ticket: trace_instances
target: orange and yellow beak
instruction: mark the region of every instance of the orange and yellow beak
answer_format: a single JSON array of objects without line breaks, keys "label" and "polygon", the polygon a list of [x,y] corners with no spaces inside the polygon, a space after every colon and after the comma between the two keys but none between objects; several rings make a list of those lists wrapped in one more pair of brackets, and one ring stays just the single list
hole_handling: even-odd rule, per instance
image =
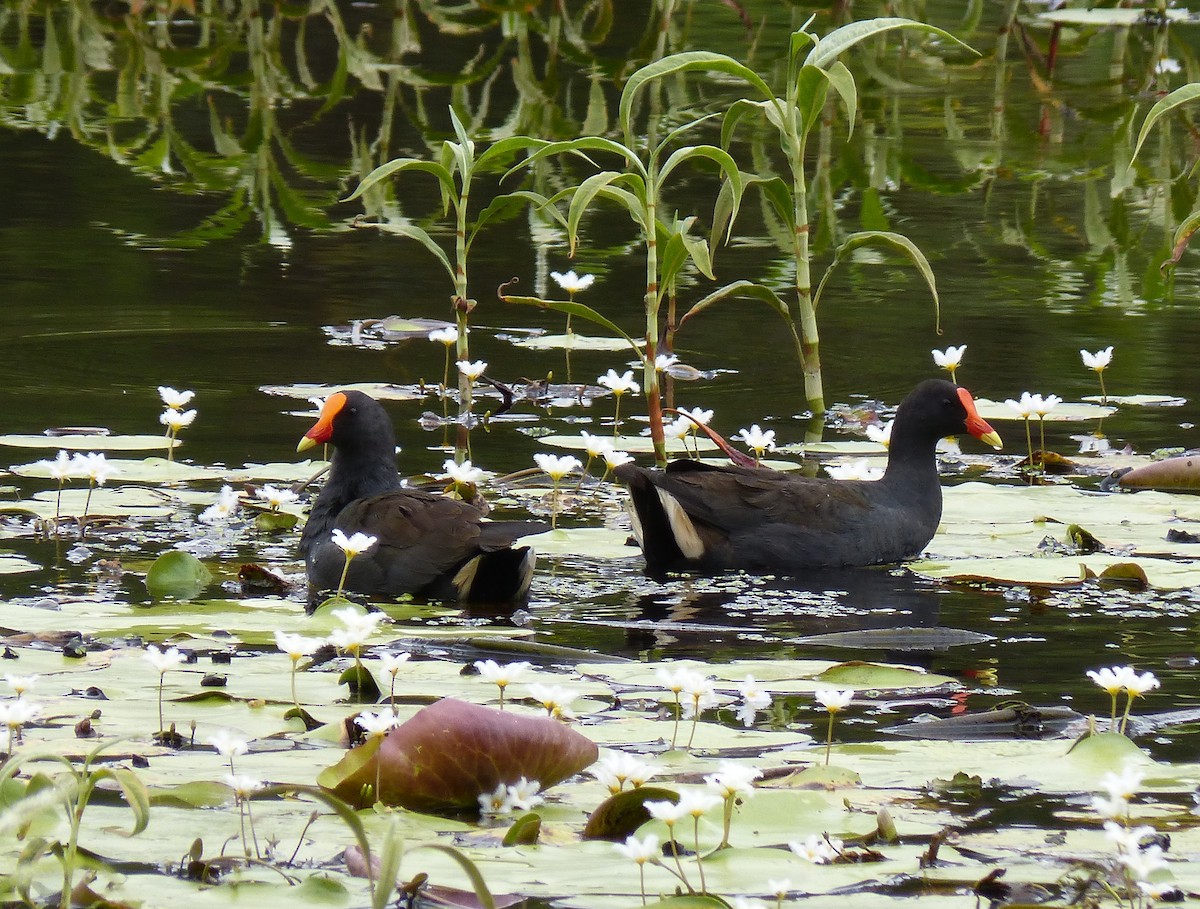
[{"label": "orange and yellow beak", "polygon": [[338,415],[346,404],[346,394],[339,392],[335,392],[328,397],[320,413],[317,423],[311,427],[297,445],[296,452],[303,452],[318,444],[328,442],[332,436],[334,418]]},{"label": "orange and yellow beak", "polygon": [[968,432],[985,443],[990,445],[997,450],[1002,449],[1002,442],[1000,436],[986,421],[981,418],[976,409],[974,400],[969,392],[964,388],[959,387],[956,391],[967,413],[965,424]]}]

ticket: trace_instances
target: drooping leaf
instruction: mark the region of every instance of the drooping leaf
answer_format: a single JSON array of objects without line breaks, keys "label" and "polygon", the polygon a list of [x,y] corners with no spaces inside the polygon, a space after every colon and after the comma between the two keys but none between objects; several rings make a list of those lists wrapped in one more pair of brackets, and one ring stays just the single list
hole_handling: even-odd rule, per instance
[{"label": "drooping leaf", "polygon": [[383,803],[428,811],[477,808],[479,794],[494,790],[499,783],[514,784],[522,777],[540,782],[543,791],[590,765],[599,756],[596,744],[555,719],[487,708],[449,697],[421,710],[401,726],[391,731],[365,762],[353,749],[342,761],[319,774],[318,783],[343,798],[355,801],[365,785],[374,785],[378,769],[380,782],[378,796]]},{"label": "drooping leaf", "polygon": [[881,17],[856,21],[836,29],[824,37],[812,48],[804,62],[808,65],[824,68],[830,67],[841,54],[866,39],[898,29],[914,29],[936,35],[974,53],[974,49],[943,29],[910,19],[895,17]]}]

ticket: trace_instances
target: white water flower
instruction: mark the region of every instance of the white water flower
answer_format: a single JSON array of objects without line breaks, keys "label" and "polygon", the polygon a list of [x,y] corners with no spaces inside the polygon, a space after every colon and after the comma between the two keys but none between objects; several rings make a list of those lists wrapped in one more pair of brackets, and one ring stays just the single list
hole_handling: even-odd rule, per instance
[{"label": "white water flower", "polygon": [[656,371],[661,372],[670,368],[679,362],[678,356],[673,354],[658,354],[655,358],[655,367]]},{"label": "white water flower", "polygon": [[814,864],[827,864],[837,859],[842,850],[843,842],[835,838],[826,838],[813,834],[801,842],[789,842],[789,847],[793,853],[801,858]]},{"label": "white water flower", "polygon": [[613,369],[609,369],[605,375],[598,378],[598,384],[610,389],[614,395],[619,396],[627,392],[636,393],[640,388],[639,384],[634,380],[632,370],[628,370],[619,376]]},{"label": "white water flower", "polygon": [[885,448],[890,447],[890,441],[894,420],[890,420],[885,424],[881,425],[875,424],[868,424],[864,429],[869,440],[881,445]]},{"label": "white water flower", "polygon": [[724,761],[719,765],[717,773],[704,776],[705,783],[723,800],[740,797],[749,798],[755,794],[754,781],[764,775],[761,770],[751,766],[730,761]]},{"label": "white water flower", "polygon": [[460,465],[450,458],[443,463],[443,474],[456,484],[467,485],[477,484],[484,477],[484,471],[473,465],[470,459],[466,459]]},{"label": "white water flower", "polygon": [[328,641],[340,650],[356,655],[369,638],[377,631],[379,624],[385,620],[385,614],[377,612],[363,613],[351,606],[331,611],[331,616],[342,623],[343,627],[330,632]]},{"label": "white water flower", "polygon": [[757,712],[767,709],[772,704],[772,696],[767,692],[759,688],[754,676],[748,674],[742,683],[737,686],[742,703],[738,708],[736,714],[745,727],[751,726],[754,722]]},{"label": "white water flower", "polygon": [[830,714],[835,714],[845,709],[852,701],[854,694],[853,689],[840,690],[832,688],[819,688],[814,691],[814,697]]},{"label": "white water flower", "polygon": [[592,435],[583,430],[580,435],[585,450],[589,458],[604,457],[605,453],[613,449],[613,445],[611,441],[603,437]]},{"label": "white water flower", "polygon": [[211,524],[222,522],[228,519],[235,513],[238,506],[238,496],[230,485],[224,485],[221,490],[215,503],[204,510],[198,518],[202,523]]},{"label": "white water flower", "polygon": [[634,460],[633,456],[626,452],[610,448],[603,455],[607,470],[611,471]]},{"label": "white water flower", "polygon": [[493,790],[479,794],[478,799],[481,813],[485,815],[500,815],[509,813],[515,808],[509,788],[505,783],[499,783]]},{"label": "white water flower", "polygon": [[623,844],[618,842],[613,844],[615,850],[638,865],[655,864],[661,860],[661,852],[658,837],[651,834],[640,840],[634,835],[629,835]]},{"label": "white water flower", "polygon": [[273,633],[276,645],[281,652],[286,653],[293,662],[297,662],[304,657],[312,654],[325,643],[323,639],[303,636],[298,634],[290,634],[277,630]]},{"label": "white water flower", "polygon": [[760,458],[766,452],[775,450],[775,430],[762,430],[758,424],[753,424],[749,429],[743,428],[733,435],[732,439],[741,441],[749,448],[755,452],[756,458]]},{"label": "white water flower", "polygon": [[119,472],[119,468],[112,464],[108,463],[104,453],[93,453],[84,454],[76,453],[72,458],[73,469],[79,476],[88,478],[91,482],[98,486],[105,485],[110,476]]},{"label": "white water flower", "polygon": [[1034,396],[1034,412],[1042,419],[1053,410],[1058,404],[1062,403],[1062,398],[1051,393],[1043,398],[1039,396]]},{"label": "white water flower", "polygon": [[353,558],[372,548],[378,541],[378,537],[360,532],[355,532],[349,537],[339,528],[335,528],[331,534],[332,541],[346,554],[348,558]]},{"label": "white water flower", "polygon": [[570,295],[588,289],[594,282],[595,276],[591,274],[577,275],[573,269],[564,273],[550,272],[550,277],[564,290]]},{"label": "white water flower", "polygon": [[256,494],[258,498],[266,502],[273,511],[277,511],[282,507],[298,500],[299,495],[288,488],[277,487],[270,484],[266,484],[257,490]]},{"label": "white water flower", "polygon": [[578,697],[577,693],[564,686],[537,684],[528,685],[528,692],[530,697],[541,704],[546,710],[548,716],[559,718],[569,718],[573,716],[569,706]]},{"label": "white water flower", "polygon": [[168,408],[176,410],[180,410],[186,406],[195,396],[195,392],[191,390],[184,390],[180,391],[168,386],[158,386],[157,390],[164,405]]},{"label": "white water flower", "polygon": [[841,480],[875,481],[883,476],[883,468],[872,466],[869,460],[864,458],[849,462],[828,464],[824,465],[825,472],[833,479]]},{"label": "white water flower", "polygon": [[956,371],[961,363],[967,345],[963,344],[959,347],[949,346],[943,351],[939,350],[932,350],[932,355],[936,365],[950,372],[952,382],[956,381],[955,376]]},{"label": "white water flower", "polygon": [[1093,354],[1083,349],[1080,350],[1080,355],[1085,366],[1090,369],[1101,372],[1111,364],[1114,348],[1110,344],[1107,348],[1100,350]]},{"label": "white water flower", "polygon": [[486,370],[488,365],[486,361],[477,361],[473,362],[460,360],[457,363],[457,367],[460,373],[467,377],[471,381],[477,380]]},{"label": "white water flower", "polygon": [[429,332],[427,336],[430,342],[441,343],[448,347],[456,344],[458,339],[458,333],[457,328],[451,326]]},{"label": "white water flower", "polygon": [[708,425],[714,415],[714,411],[710,409],[706,410],[698,407],[690,409],[686,408],[679,408],[680,415],[689,419],[693,426],[693,432],[695,429],[695,424],[704,425]]},{"label": "white water flower", "polygon": [[176,648],[171,647],[164,651],[155,645],[149,645],[143,653],[143,658],[148,662],[162,675],[186,662],[187,657]]},{"label": "white water flower", "polygon": [[569,455],[561,456],[544,453],[535,453],[534,459],[538,467],[556,482],[560,481],[571,472],[582,467],[582,463],[578,458]]},{"label": "white water flower", "polygon": [[4,676],[5,681],[19,699],[39,682],[40,675],[36,674],[31,674],[27,676],[21,676],[5,673]]},{"label": "white water flower", "polygon": [[159,416],[159,422],[166,426],[172,432],[176,432],[181,429],[189,426],[193,423],[197,413],[195,409],[183,411],[168,408]]},{"label": "white water flower", "polygon": [[522,775],[515,784],[509,784],[507,788],[509,797],[515,809],[524,811],[531,810],[544,802],[544,798],[540,795],[541,785],[539,781],[528,780]]},{"label": "white water flower", "polygon": [[232,789],[239,800],[246,799],[265,787],[265,783],[260,779],[246,775],[232,774],[226,774],[223,778],[224,782]]},{"label": "white water flower", "polygon": [[381,671],[389,675],[394,679],[411,657],[411,653],[407,652],[400,652],[395,654],[387,653],[380,655],[380,667]]},{"label": "white water flower", "polygon": [[398,717],[390,710],[375,712],[364,711],[355,716],[355,722],[364,732],[368,738],[376,737],[381,738],[386,735],[390,730],[398,725]]},{"label": "white water flower", "polygon": [[1035,412],[1035,406],[1041,403],[1040,396],[1036,397],[1029,392],[1022,392],[1020,400],[1006,399],[1005,403],[1024,419],[1029,419]]},{"label": "white water flower", "polygon": [[237,736],[229,730],[220,729],[208,736],[206,740],[221,756],[230,757],[245,755],[248,751],[248,741]]},{"label": "white water flower", "polygon": [[75,463],[70,455],[64,450],[60,450],[54,460],[38,460],[34,466],[46,468],[51,478],[59,482],[60,484],[78,475]]},{"label": "white water flower", "polygon": [[526,661],[521,661],[504,664],[498,664],[493,660],[474,661],[474,666],[485,680],[492,682],[502,689],[518,680],[532,668],[532,664]]},{"label": "white water flower", "polygon": [[1123,667],[1128,670],[1124,680],[1124,687],[1131,698],[1140,696],[1153,689],[1160,687],[1160,682],[1152,671],[1139,674],[1131,667]]}]

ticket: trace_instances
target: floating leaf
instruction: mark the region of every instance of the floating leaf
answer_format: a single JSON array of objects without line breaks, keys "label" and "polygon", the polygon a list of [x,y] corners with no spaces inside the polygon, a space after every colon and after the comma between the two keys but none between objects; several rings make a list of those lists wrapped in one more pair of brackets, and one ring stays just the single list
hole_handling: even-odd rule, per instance
[{"label": "floating leaf", "polygon": [[181,550],[171,550],[159,556],[151,566],[146,575],[145,584],[152,598],[157,599],[167,599],[190,600],[198,596],[212,580],[212,576],[208,569],[193,555]]},{"label": "floating leaf", "polygon": [[851,661],[835,665],[821,672],[817,679],[821,683],[843,687],[876,689],[875,688],[897,688],[918,687],[925,688],[943,684],[957,685],[956,681],[948,677],[935,675],[916,669],[898,666],[858,661]]},{"label": "floating leaf", "polygon": [[[636,454],[650,453],[654,450],[650,436],[613,436],[609,439],[615,449]],[[694,438],[688,440],[686,448],[682,439],[667,440],[666,444],[668,452],[682,454],[695,450],[697,442],[701,451],[717,451],[717,445],[706,438]],[[538,438],[538,444],[573,450],[584,450],[586,445],[581,436],[550,435]]]},{"label": "floating leaf", "polygon": [[497,785],[515,783],[520,777],[539,782],[544,791],[595,762],[599,751],[594,743],[557,720],[482,707],[452,698],[446,698],[417,712],[413,717],[383,738],[377,751],[364,760],[362,747],[351,751],[342,761],[319,774],[318,782],[324,788],[353,803],[357,803],[364,786],[374,784],[378,768],[380,782],[378,798],[387,804],[423,811],[477,808],[479,794],[494,790]]},{"label": "floating leaf", "polygon": [[[73,451],[104,451],[165,450],[171,442],[163,435],[111,435],[97,434],[61,435],[56,436],[38,435],[7,434],[0,436],[0,445],[12,447],[58,449]],[[177,439],[172,441],[175,447],[183,443]]]},{"label": "floating leaf", "polygon": [[1187,398],[1168,395],[1143,394],[1129,395],[1110,395],[1105,396],[1095,395],[1084,395],[1082,400],[1089,402],[1134,406],[1158,406],[1173,407],[1182,406],[1187,403]]},{"label": "floating leaf", "polygon": [[[619,337],[589,336],[570,333],[559,335],[544,335],[522,339],[514,342],[516,346],[537,350],[554,349],[600,351],[628,350],[628,342]],[[644,341],[638,342],[644,346]]]},{"label": "floating leaf", "polygon": [[[1116,413],[1118,408],[1094,403],[1074,402],[1061,402],[1044,419],[1049,422],[1081,421],[1103,419]],[[1023,417],[1006,403],[979,397],[975,402],[978,413],[986,421],[1023,421]],[[1036,426],[1039,418],[1033,417],[1030,422]]]},{"label": "floating leaf", "polygon": [[386,383],[359,382],[359,383],[332,384],[302,383],[287,385],[260,385],[259,390],[267,394],[306,400],[312,397],[325,397],[336,391],[359,390],[379,400],[417,400],[425,396],[416,386],[402,386]]},{"label": "floating leaf", "polygon": [[679,802],[679,793],[665,788],[653,786],[641,786],[614,794],[600,804],[590,815],[582,833],[584,839],[599,839],[615,841],[622,841],[635,832],[652,817],[644,806],[646,801],[662,801]]},{"label": "floating leaf", "polygon": [[640,556],[640,549],[635,545],[628,545],[629,532],[599,527],[579,527],[575,528],[560,528],[521,538],[520,545],[530,545],[538,555],[570,555],[601,559],[620,559]]}]

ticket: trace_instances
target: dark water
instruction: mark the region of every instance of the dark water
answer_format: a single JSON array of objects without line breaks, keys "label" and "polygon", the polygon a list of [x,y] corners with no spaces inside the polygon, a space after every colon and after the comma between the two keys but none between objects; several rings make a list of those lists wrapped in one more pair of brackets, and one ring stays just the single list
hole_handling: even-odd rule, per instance
[{"label": "dark water", "polygon": [[[40,432],[48,426],[102,425],[118,433],[158,431],[157,384],[196,389],[199,414],[180,455],[201,464],[290,459],[306,421],[286,414],[295,403],[260,392],[264,383],[438,380],[442,350],[422,340],[371,347],[331,342],[329,327],[392,314],[449,318],[449,282],[419,245],[351,225],[361,208],[339,201],[357,184],[353,143],[386,140],[372,154],[427,156],[450,132],[445,108],[453,97],[474,118],[480,141],[514,127],[562,139],[580,134],[594,71],[613,127],[618,89],[603,77],[632,72],[653,44],[650,4],[621,1],[611,33],[587,54],[479,12],[463,34],[413,16],[421,50],[400,54],[400,4],[345,3],[305,17],[131,26],[121,3],[0,3],[0,410],[3,432]],[[1050,29],[1028,20],[997,62],[1000,4],[985,3],[975,30],[964,30],[962,3],[928,3],[928,20],[963,36],[982,56],[889,43],[854,66],[863,96],[853,137],[834,123],[829,200],[817,230],[816,276],[832,258],[827,233],[886,227],[907,234],[930,258],[941,294],[943,335],[937,335],[929,294],[914,270],[897,259],[862,254],[843,264],[819,312],[828,402],[893,404],[933,369],[930,348],[968,344],[960,381],[978,395],[1002,399],[1030,389],[1075,400],[1098,389],[1077,351],[1116,345],[1110,392],[1181,394],[1189,403],[1177,409],[1126,408],[1104,425],[1110,439],[1140,451],[1197,444],[1197,272],[1190,252],[1168,282],[1157,271],[1175,223],[1196,205],[1195,149],[1178,120],[1152,137],[1131,187],[1113,194],[1114,164],[1129,160],[1131,138],[1157,91],[1181,85],[1197,57],[1196,27],[1065,34],[1053,78],[1043,65]],[[760,655],[903,658],[950,674],[996,669],[1003,692],[1043,705],[1081,696],[1081,710],[1105,710],[1082,670],[1130,660],[1164,678],[1152,707],[1192,706],[1197,671],[1171,658],[1194,651],[1196,598],[1090,591],[1052,596],[932,585],[895,570],[816,580],[808,591],[757,586],[731,596],[702,581],[652,585],[636,572],[568,558],[546,568],[530,610],[546,640],[632,656],[729,658]],[[479,302],[471,350],[501,382],[563,371],[561,352],[524,352],[497,335],[510,328],[561,330],[561,316],[502,306],[493,288],[516,275],[526,290],[542,288],[546,270],[572,267],[598,275],[585,301],[637,335],[645,270],[627,217],[608,208],[589,219],[574,262],[561,235],[541,243],[526,214],[480,235],[471,253],[471,293]],[[678,391],[681,402],[713,407],[726,434],[752,422],[770,423],[785,442],[802,438],[803,388],[780,322],[760,304],[739,302],[694,321],[677,338],[683,360],[718,376]],[[670,49],[720,49],[777,78],[788,34],[810,11],[765,1],[747,4],[752,32],[722,3],[680,4]],[[997,642],[928,655],[798,647],[787,640],[823,630],[934,624],[995,634]],[[731,245],[716,256],[719,279],[751,278],[787,289],[792,268],[771,242],[758,200],[748,199]],[[442,438],[417,426],[432,400],[391,405],[409,473],[437,472]],[[475,460],[500,473],[530,467],[537,440],[500,423],[474,440]],[[400,183],[398,208],[449,242],[432,180],[418,176]],[[680,117],[723,108],[738,92],[729,83],[691,81],[672,100]],[[715,186],[712,174],[688,173],[672,188],[670,204],[707,219]],[[86,567],[3,579],[7,597],[86,584]],[[641,618],[741,629],[650,633],[602,624]],[[624,366],[623,354],[575,352],[571,366],[577,379]],[[218,154],[213,119],[241,142],[241,152]],[[681,306],[700,298],[710,286],[696,275],[681,286]],[[44,564],[43,544],[21,537],[5,543]],[[1071,453],[1068,424],[1052,425],[1048,447]],[[1160,54],[1182,61],[1185,73],[1154,76]],[[828,7],[808,3],[819,34],[833,26]],[[22,463],[29,452],[0,449],[2,463]],[[528,64],[543,94],[513,75]],[[472,60],[481,77],[451,86]],[[1192,751],[1187,735],[1155,749]],[[998,697],[984,690],[969,705],[984,708]],[[173,144],[166,168],[159,140],[169,132]],[[262,557],[249,543],[229,559]],[[859,18],[877,13],[871,4],[854,4]],[[222,49],[197,63],[203,46]],[[715,126],[696,135],[717,142]]]}]

